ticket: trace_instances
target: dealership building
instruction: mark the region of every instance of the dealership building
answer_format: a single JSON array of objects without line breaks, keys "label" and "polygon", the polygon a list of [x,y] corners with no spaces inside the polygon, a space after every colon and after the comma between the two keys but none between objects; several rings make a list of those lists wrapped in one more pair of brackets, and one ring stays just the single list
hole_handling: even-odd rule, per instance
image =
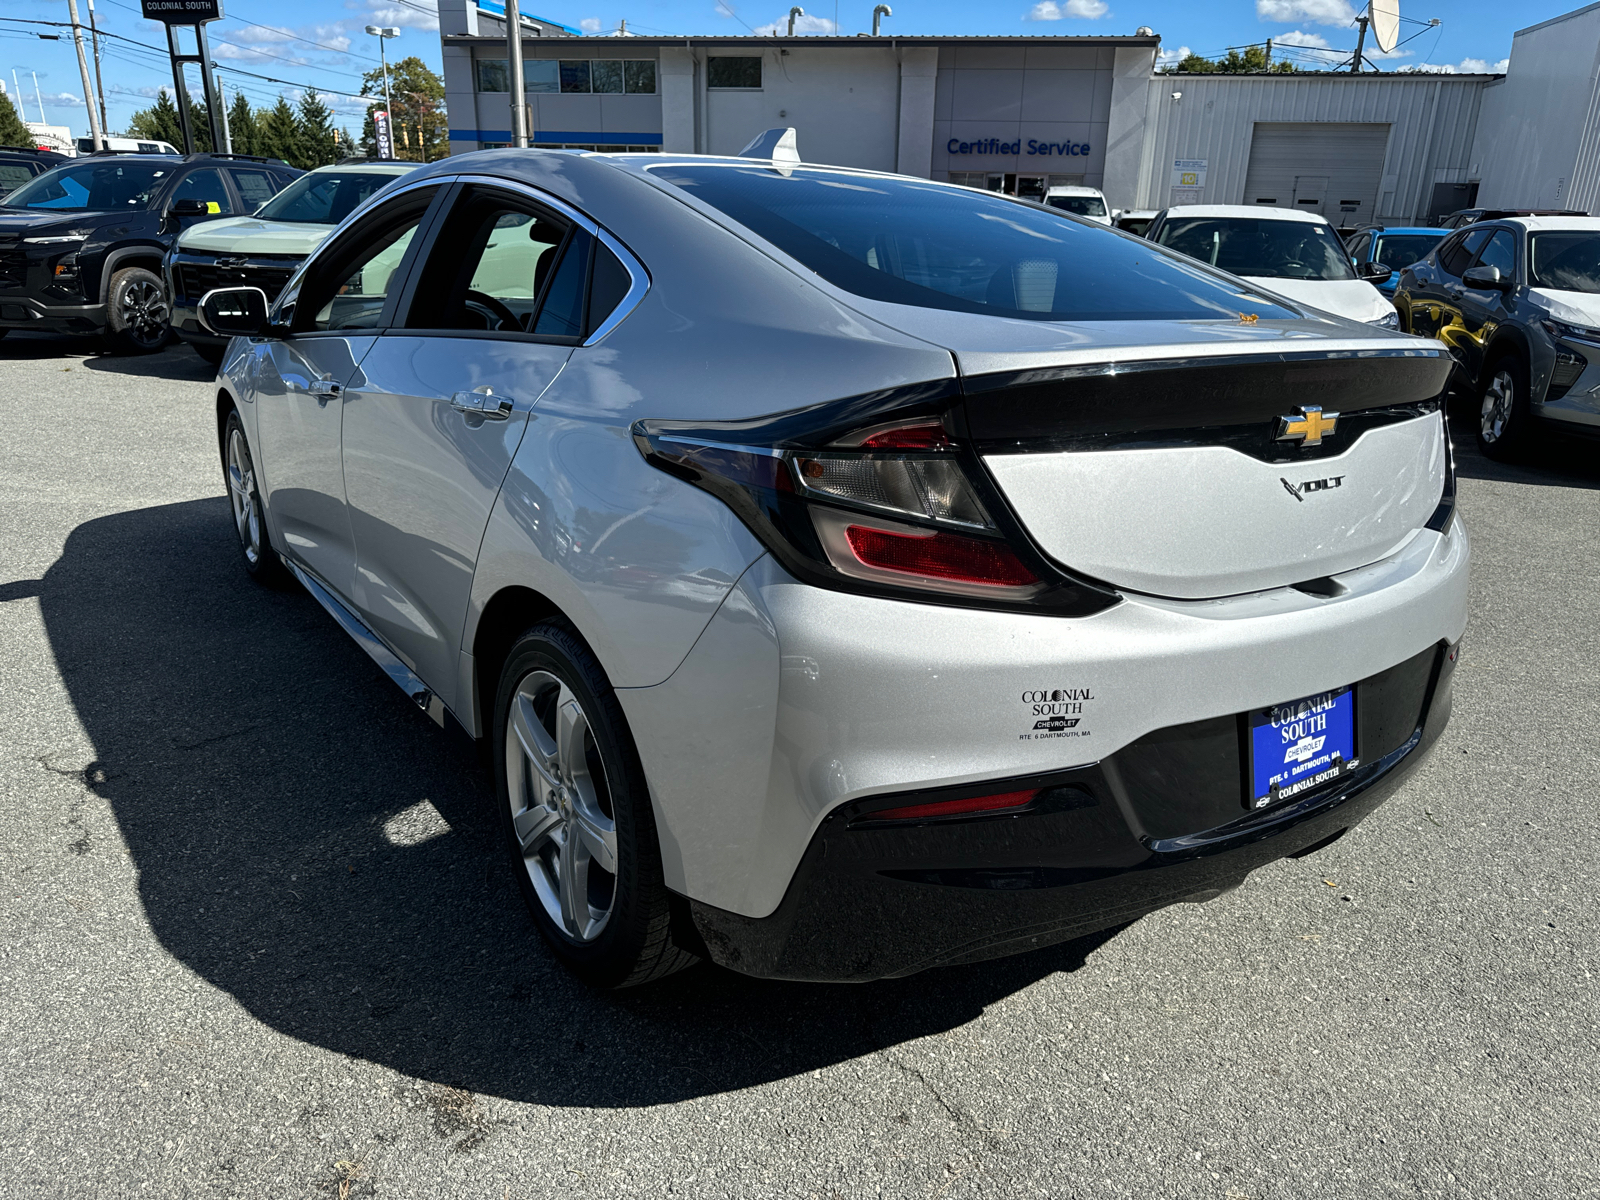
[{"label": "dealership building", "polygon": [[[1155,72],[1160,38],[1146,27],[1129,36],[1083,37],[748,36],[742,37],[583,36],[570,27],[524,14],[522,45],[531,144],[548,147],[735,155],[764,129],[792,125],[805,161],[890,171],[1031,196],[1063,183],[1100,187],[1115,208],[1161,208],[1173,203],[1259,204],[1320,212],[1344,228],[1368,221],[1417,222],[1474,204],[1591,208],[1600,182],[1600,153],[1591,121],[1550,121],[1549,112],[1596,112],[1595,46],[1600,43],[1600,4],[1517,33],[1508,74],[1382,74],[1174,75]],[[505,17],[497,0],[439,0],[452,154],[507,144],[511,137]]]}]

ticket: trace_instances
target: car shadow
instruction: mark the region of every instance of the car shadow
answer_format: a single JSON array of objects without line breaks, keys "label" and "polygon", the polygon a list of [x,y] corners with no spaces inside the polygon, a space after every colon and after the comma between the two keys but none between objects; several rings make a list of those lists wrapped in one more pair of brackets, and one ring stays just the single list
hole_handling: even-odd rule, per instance
[{"label": "car shadow", "polygon": [[[38,595],[55,659],[97,756],[92,763],[44,763],[76,774],[111,805],[139,876],[139,890],[151,929],[169,953],[278,1032],[452,1088],[559,1106],[642,1106],[733,1090],[823,1067],[969,1022],[991,1003],[1054,973],[1075,971],[1113,932],[995,962],[928,972],[905,980],[853,986],[763,982],[704,965],[647,988],[600,995],[577,984],[547,953],[522,905],[493,824],[491,780],[469,738],[437,728],[408,702],[302,590],[267,590],[244,577],[225,499],[215,498],[125,512],[80,524],[42,581],[21,581],[17,595]],[[63,850],[86,855],[115,852],[80,836]]]},{"label": "car shadow", "polygon": [[69,337],[35,333],[23,330],[12,332],[0,340],[0,361],[35,361],[65,357],[84,357],[83,366],[88,370],[136,377],[208,382],[216,376],[217,368],[203,359],[187,344],[174,340],[160,351],[147,355],[114,353],[108,350],[103,339],[89,336]]},{"label": "car shadow", "polygon": [[1539,429],[1512,462],[1499,462],[1486,458],[1478,449],[1475,432],[1478,417],[1477,402],[1474,398],[1454,397],[1447,411],[1457,473],[1460,477],[1505,482],[1590,489],[1600,489],[1600,443],[1591,438],[1548,429]]}]

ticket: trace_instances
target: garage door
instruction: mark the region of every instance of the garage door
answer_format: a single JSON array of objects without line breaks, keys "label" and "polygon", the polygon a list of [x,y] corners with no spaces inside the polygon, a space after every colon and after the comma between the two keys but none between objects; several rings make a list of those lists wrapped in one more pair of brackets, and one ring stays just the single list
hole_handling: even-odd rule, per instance
[{"label": "garage door", "polygon": [[1255,123],[1243,202],[1322,213],[1339,228],[1350,229],[1374,219],[1390,130],[1388,123],[1317,123]]}]

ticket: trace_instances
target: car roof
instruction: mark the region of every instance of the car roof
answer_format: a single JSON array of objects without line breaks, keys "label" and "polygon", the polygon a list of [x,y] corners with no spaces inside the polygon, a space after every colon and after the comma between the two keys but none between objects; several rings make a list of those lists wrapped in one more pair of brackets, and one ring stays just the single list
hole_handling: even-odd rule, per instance
[{"label": "car roof", "polygon": [[1442,237],[1452,231],[1440,227],[1424,226],[1367,226],[1357,232],[1364,232],[1368,230],[1381,234],[1428,235]]},{"label": "car roof", "polygon": [[1047,188],[1046,195],[1081,195],[1104,196],[1099,189],[1082,185],[1061,185]]},{"label": "car roof", "polygon": [[362,161],[329,164],[313,169],[310,174],[329,172],[388,175],[389,174],[401,174],[422,167],[422,163],[398,160]]},{"label": "car roof", "polygon": [[1252,218],[1264,220],[1295,221],[1306,223],[1328,225],[1328,220],[1320,214],[1293,209],[1258,205],[1174,205],[1165,210],[1169,216],[1181,215],[1185,217],[1219,217]]},{"label": "car roof", "polygon": [[1552,230],[1600,230],[1600,217],[1570,217],[1550,216],[1548,217],[1512,217],[1496,218],[1494,223],[1507,224],[1521,227],[1529,231]]}]

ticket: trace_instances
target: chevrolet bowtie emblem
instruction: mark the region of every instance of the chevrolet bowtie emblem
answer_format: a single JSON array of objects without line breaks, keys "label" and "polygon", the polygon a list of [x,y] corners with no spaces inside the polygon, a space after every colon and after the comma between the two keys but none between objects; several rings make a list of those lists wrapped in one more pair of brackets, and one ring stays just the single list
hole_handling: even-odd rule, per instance
[{"label": "chevrolet bowtie emblem", "polygon": [[1304,446],[1320,446],[1323,437],[1334,435],[1339,413],[1324,413],[1319,406],[1305,406],[1296,409],[1296,415],[1279,416],[1276,441],[1299,441]]}]

